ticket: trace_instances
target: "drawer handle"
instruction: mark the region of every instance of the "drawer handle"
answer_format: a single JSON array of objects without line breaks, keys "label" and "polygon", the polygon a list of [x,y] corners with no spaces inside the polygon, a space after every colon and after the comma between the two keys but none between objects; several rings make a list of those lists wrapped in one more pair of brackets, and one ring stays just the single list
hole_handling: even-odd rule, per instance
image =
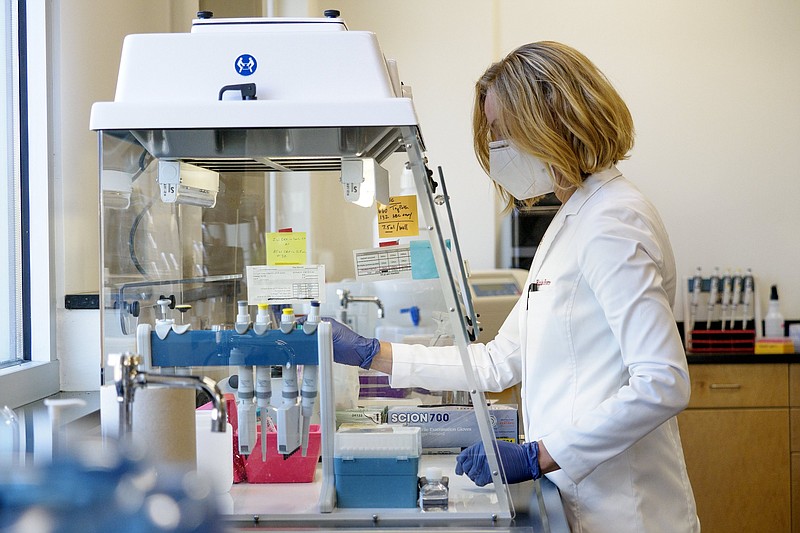
[{"label": "drawer handle", "polygon": [[715,383],[710,385],[710,390],[734,390],[741,389],[741,385],[736,383],[725,383],[717,384]]}]

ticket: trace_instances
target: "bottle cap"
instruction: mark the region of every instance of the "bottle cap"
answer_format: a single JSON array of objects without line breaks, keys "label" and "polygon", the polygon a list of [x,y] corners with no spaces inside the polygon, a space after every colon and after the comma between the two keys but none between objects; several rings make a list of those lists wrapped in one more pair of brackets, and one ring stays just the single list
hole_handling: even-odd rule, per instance
[{"label": "bottle cap", "polygon": [[432,481],[440,481],[442,478],[442,472],[441,468],[437,467],[428,467],[426,470],[426,478],[429,482]]},{"label": "bottle cap", "polygon": [[776,302],[779,298],[778,299],[778,294],[777,285],[772,285],[771,287],[770,300],[775,300]]}]

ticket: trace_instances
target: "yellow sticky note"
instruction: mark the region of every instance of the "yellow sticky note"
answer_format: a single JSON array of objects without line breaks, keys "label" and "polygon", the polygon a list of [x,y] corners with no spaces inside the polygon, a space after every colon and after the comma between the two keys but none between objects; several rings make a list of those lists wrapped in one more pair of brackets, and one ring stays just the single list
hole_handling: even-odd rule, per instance
[{"label": "yellow sticky note", "polygon": [[273,233],[266,233],[267,265],[271,266],[290,265],[305,265],[307,261],[306,250],[306,232],[275,232]]},{"label": "yellow sticky note", "polygon": [[379,238],[406,237],[410,237],[419,235],[417,206],[416,195],[405,195],[403,196],[394,196],[390,197],[389,205],[378,205],[378,222]]}]

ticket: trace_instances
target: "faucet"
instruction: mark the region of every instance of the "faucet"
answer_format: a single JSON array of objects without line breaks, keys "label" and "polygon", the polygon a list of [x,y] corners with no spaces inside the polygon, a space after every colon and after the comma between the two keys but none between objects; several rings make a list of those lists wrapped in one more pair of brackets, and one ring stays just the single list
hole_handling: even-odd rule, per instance
[{"label": "faucet", "polygon": [[373,296],[352,296],[348,289],[337,289],[337,295],[339,299],[342,320],[347,324],[347,310],[349,303],[356,302],[373,303],[378,307],[377,316],[379,319],[384,317],[384,308],[380,298]]},{"label": "faucet", "polygon": [[225,400],[215,381],[207,377],[184,375],[171,375],[155,374],[141,371],[137,368],[142,362],[142,356],[127,353],[123,354],[110,354],[109,363],[113,368],[114,382],[117,395],[117,399],[120,404],[119,425],[119,437],[128,436],[132,430],[133,416],[133,405],[134,395],[137,388],[143,388],[149,385],[164,385],[168,387],[187,388],[204,391],[210,395],[213,407],[211,412],[212,432],[225,432],[227,419]]}]

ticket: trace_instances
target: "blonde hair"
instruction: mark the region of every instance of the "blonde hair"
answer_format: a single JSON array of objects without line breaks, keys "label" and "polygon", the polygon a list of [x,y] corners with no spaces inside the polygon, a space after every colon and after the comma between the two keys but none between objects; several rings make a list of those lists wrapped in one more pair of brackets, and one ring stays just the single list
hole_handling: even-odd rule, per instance
[{"label": "blonde hair", "polygon": [[[498,120],[493,131],[504,139],[512,141],[519,149],[534,155],[552,167],[563,179],[562,186],[579,187],[585,178],[626,158],[633,145],[634,133],[633,121],[627,106],[608,80],[592,62],[578,51],[561,43],[545,41],[523,45],[489,67],[476,84],[473,117],[474,150],[483,169],[489,173],[489,143],[492,139],[492,131],[484,113],[486,94],[491,89],[496,99]],[[514,199],[503,187],[495,184],[502,197],[507,201],[507,209],[512,208]],[[535,203],[535,199],[524,203]]]}]

